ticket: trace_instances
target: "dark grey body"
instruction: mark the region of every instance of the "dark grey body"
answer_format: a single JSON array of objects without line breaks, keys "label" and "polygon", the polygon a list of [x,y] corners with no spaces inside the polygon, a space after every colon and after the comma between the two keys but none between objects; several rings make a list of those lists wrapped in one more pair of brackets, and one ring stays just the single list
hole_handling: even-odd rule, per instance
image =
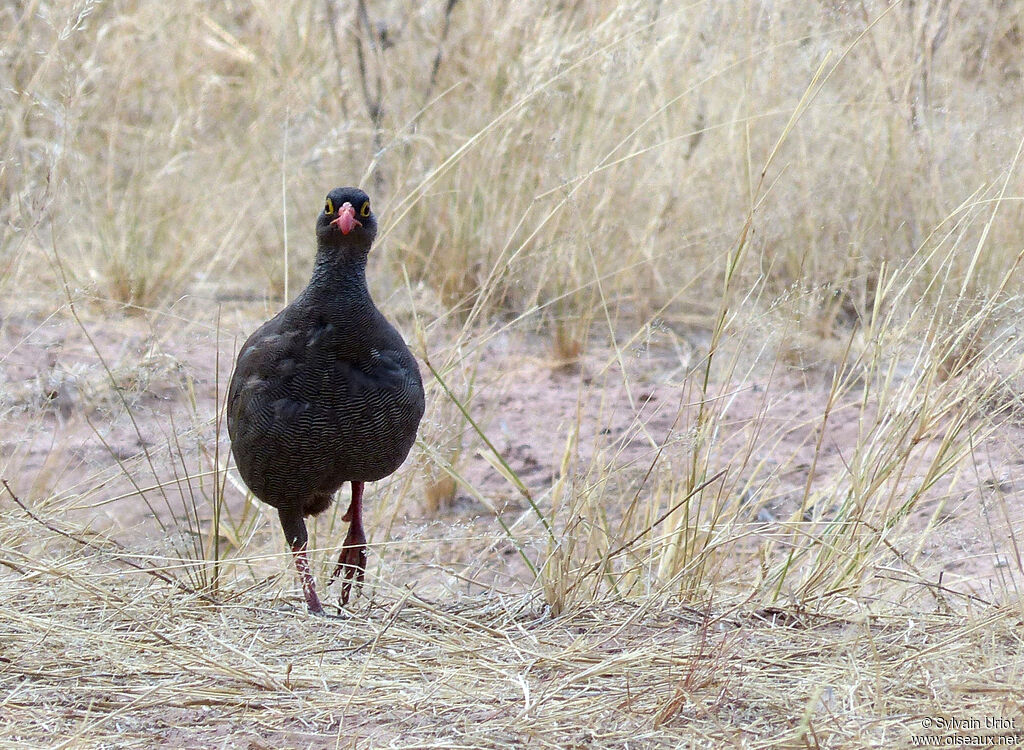
[{"label": "dark grey body", "polygon": [[278,508],[289,544],[305,544],[307,534],[301,517],[324,511],[342,483],[376,481],[389,475],[401,465],[411,449],[424,408],[424,394],[418,365],[402,338],[375,307],[365,283],[366,256],[377,227],[372,216],[364,220],[366,237],[343,238],[326,227],[321,215],[317,263],[310,283],[294,302],[254,332],[242,346],[228,390],[227,421],[234,458],[243,480],[261,501]]},{"label": "dark grey body", "polygon": [[405,460],[413,444],[424,409],[424,397],[418,365],[398,332],[385,320],[367,294],[351,294],[350,279],[335,279],[333,284],[317,284],[317,278],[294,302],[254,332],[243,346],[229,388],[227,415],[233,454],[243,480],[258,498],[274,507],[302,501],[303,516],[322,511],[335,491],[348,481],[376,481],[393,473]]}]

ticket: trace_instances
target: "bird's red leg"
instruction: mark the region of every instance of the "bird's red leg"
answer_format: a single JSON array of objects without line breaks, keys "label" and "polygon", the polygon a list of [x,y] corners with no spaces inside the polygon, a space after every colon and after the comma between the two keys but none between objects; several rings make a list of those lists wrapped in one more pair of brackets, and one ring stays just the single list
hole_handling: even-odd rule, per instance
[{"label": "bird's red leg", "polygon": [[323,614],[323,609],[316,592],[314,579],[310,569],[305,542],[300,545],[293,545],[292,550],[307,606],[310,613],[315,614]]},{"label": "bird's red leg", "polygon": [[290,502],[281,504],[278,510],[283,531],[292,551],[295,563],[300,579],[305,599],[310,613],[320,615],[324,612],[316,592],[314,579],[311,571],[307,554],[307,542],[308,536],[299,503]]},{"label": "bird's red leg", "polygon": [[362,499],[364,482],[351,482],[352,496],[350,505],[342,520],[349,523],[349,529],[341,549],[337,565],[331,577],[329,585],[344,571],[344,580],[341,593],[341,604],[347,604],[352,586],[353,578],[359,585],[364,582],[367,554],[366,539],[362,524]]}]

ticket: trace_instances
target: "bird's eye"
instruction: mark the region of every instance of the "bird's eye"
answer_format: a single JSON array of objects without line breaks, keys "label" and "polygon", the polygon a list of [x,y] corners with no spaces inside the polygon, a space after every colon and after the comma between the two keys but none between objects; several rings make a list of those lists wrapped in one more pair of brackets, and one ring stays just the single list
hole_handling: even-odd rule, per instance
[{"label": "bird's eye", "polygon": [[368,200],[362,204],[360,211],[360,215],[364,218],[370,216],[370,204]]},{"label": "bird's eye", "polygon": [[334,213],[334,208],[333,201],[328,197],[326,201],[324,210],[326,214],[330,215]]}]

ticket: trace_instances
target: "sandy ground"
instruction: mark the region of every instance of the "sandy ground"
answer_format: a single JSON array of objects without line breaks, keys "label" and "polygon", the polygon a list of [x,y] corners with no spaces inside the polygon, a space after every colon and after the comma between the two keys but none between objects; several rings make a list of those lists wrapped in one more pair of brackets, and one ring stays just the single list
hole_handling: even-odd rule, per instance
[{"label": "sandy ground", "polygon": [[[229,454],[225,429],[214,420],[239,341],[269,312],[260,304],[227,302],[216,313],[116,316],[78,324],[66,310],[49,317],[5,314],[0,329],[4,433],[0,447],[0,468],[16,493],[32,502],[59,502],[79,525],[108,534],[141,554],[174,556],[197,526],[209,530],[213,481],[202,475]],[[701,344],[664,332],[619,351],[591,349],[576,364],[558,365],[543,339],[504,334],[491,337],[443,375],[515,473],[542,504],[561,470],[569,434],[578,435],[567,465],[580,481],[602,481],[601,496],[618,502],[654,489],[649,470],[657,457],[657,475],[685,473],[691,463],[696,395],[686,374]],[[522,590],[530,578],[493,518],[496,510],[529,539],[538,526],[524,495],[496,469],[489,451],[433,382],[420,445],[399,473],[369,489],[369,532],[372,542],[389,546],[378,558],[377,575],[435,590]],[[749,508],[747,522],[769,535],[774,523],[798,513],[813,463],[812,498],[846,470],[865,418],[854,393],[830,413],[823,435],[820,428],[830,381],[824,373],[776,368],[742,381],[716,384],[714,408],[723,416],[714,467],[740,466],[731,488]],[[991,602],[1018,585],[1021,566],[1013,536],[1024,527],[1019,495],[1024,464],[1024,428],[1011,425],[978,446],[954,480],[940,481],[914,508],[910,528],[938,523],[941,531],[928,536],[919,564],[943,574],[943,583]],[[231,518],[251,518],[249,540],[232,539],[241,554],[277,549],[267,535],[279,535],[275,516],[245,498],[237,482],[227,482],[225,499]],[[436,498],[439,460],[450,460],[465,481],[448,497]],[[333,513],[315,524],[316,542],[326,548],[339,543],[343,526]],[[918,447],[922,463],[939,444],[939,429]],[[820,496],[806,513],[827,513],[836,499]]]},{"label": "sandy ground", "polygon": [[[368,488],[367,529],[372,543],[366,587],[338,619],[308,618],[274,513],[248,497],[229,473],[219,536],[222,582],[215,607],[188,591],[210,577],[215,467],[229,452],[216,416],[239,342],[269,311],[253,302],[226,302],[219,311],[155,317],[85,315],[83,328],[65,311],[49,317],[6,313],[0,323],[3,411],[0,474],[42,521],[36,524],[5,494],[0,501],[0,531],[13,539],[0,571],[10,598],[1,629],[10,648],[0,649],[0,672],[10,689],[7,730],[43,744],[58,737],[125,746],[204,747],[326,747],[392,744],[499,747],[535,740],[555,746],[598,746],[624,731],[641,747],[677,747],[686,741],[775,743],[779,737],[806,737],[794,717],[813,711],[816,730],[839,746],[895,746],[920,726],[921,701],[961,706],[972,683],[997,686],[974,695],[970,715],[1017,716],[1011,701],[1020,670],[1012,637],[1013,607],[978,608],[980,626],[963,627],[956,612],[1012,600],[1019,585],[1024,429],[1012,422],[987,436],[915,505],[891,543],[899,555],[892,565],[874,565],[852,611],[879,614],[839,616],[792,603],[768,607],[749,597],[759,577],[758,552],[795,517],[830,518],[872,409],[859,409],[860,387],[852,388],[821,427],[831,381],[823,369],[765,368],[709,389],[718,428],[710,469],[730,469],[719,491],[736,540],[713,574],[721,584],[701,603],[670,594],[604,599],[553,618],[496,513],[533,560],[543,559],[547,542],[531,505],[428,374],[428,411],[414,455],[395,476]],[[544,513],[550,513],[554,486],[568,481],[599,506],[589,517],[557,513],[554,529],[602,519],[614,538],[630,502],[669,494],[692,465],[697,396],[689,370],[701,351],[701,337],[663,333],[620,351],[592,348],[572,365],[555,362],[544,338],[492,335],[455,362],[432,361]],[[337,510],[312,523],[315,573],[323,582],[345,531]],[[900,491],[919,485],[944,431],[939,424],[919,439]],[[463,480],[447,493],[439,465],[447,460]],[[130,565],[163,570],[176,584],[140,573]],[[802,507],[809,476],[812,502]]]}]

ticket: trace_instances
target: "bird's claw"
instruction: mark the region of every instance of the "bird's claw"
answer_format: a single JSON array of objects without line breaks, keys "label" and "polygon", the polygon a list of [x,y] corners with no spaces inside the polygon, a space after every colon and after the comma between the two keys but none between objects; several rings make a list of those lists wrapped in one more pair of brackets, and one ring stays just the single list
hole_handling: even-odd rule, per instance
[{"label": "bird's claw", "polygon": [[365,538],[361,533],[350,533],[346,538],[340,552],[338,562],[328,584],[329,587],[344,571],[343,582],[340,597],[343,606],[347,604],[352,588],[353,580],[360,587],[364,581],[367,558],[367,548]]}]

